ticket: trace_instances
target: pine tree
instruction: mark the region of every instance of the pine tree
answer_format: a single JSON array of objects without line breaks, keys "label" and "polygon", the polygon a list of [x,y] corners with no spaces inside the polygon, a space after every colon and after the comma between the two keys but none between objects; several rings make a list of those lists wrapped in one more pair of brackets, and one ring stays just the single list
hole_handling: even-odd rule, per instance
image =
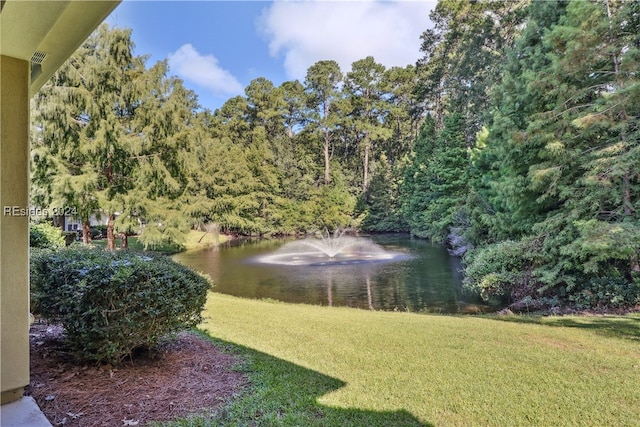
[{"label": "pine tree", "polygon": [[413,235],[425,237],[428,225],[422,220],[422,214],[427,208],[430,202],[430,195],[428,192],[432,177],[428,166],[431,162],[435,147],[436,139],[436,123],[432,116],[428,115],[422,124],[411,155],[409,164],[406,169],[403,184],[401,188],[402,200],[402,209],[403,215],[410,228],[410,230]]},{"label": "pine tree", "polygon": [[465,203],[467,198],[469,181],[469,161],[465,133],[464,121],[460,115],[455,113],[445,117],[443,129],[438,134],[434,151],[426,167],[431,178],[424,194],[430,201],[420,218],[425,222],[427,230],[427,236],[436,242],[446,242],[452,227],[465,225],[466,221]]},{"label": "pine tree", "polygon": [[552,65],[548,79],[557,89],[551,93],[557,100],[555,108],[539,116],[538,123],[549,137],[542,153],[543,161],[531,168],[531,185],[545,197],[555,198],[557,205],[546,221],[535,227],[540,233],[554,230],[565,221],[571,221],[561,227],[573,230],[575,237],[558,256],[565,268],[557,271],[557,280],[562,280],[575,268],[587,274],[620,274],[628,276],[633,271],[640,271],[638,260],[640,246],[634,236],[640,236],[637,213],[640,185],[640,143],[637,117],[640,88],[637,71],[640,67],[638,50],[639,30],[638,21],[631,19],[639,10],[632,2],[582,2],[572,1],[562,22],[551,31],[545,41],[551,49]]},{"label": "pine tree", "polygon": [[417,82],[416,67],[410,65],[405,67],[393,67],[386,70],[383,79],[383,90],[387,113],[384,118],[385,127],[392,131],[391,137],[385,141],[381,141],[384,153],[392,165],[401,160],[411,151],[411,147],[418,135],[420,120],[419,103],[414,91]]},{"label": "pine tree", "polygon": [[122,231],[121,236],[125,239],[128,231],[136,230],[133,226],[136,222],[145,222],[138,239],[146,246],[156,246],[162,244],[181,244],[190,224],[187,216],[183,214],[180,199],[187,184],[188,164],[186,154],[193,143],[195,128],[199,123],[194,118],[197,105],[196,94],[184,87],[181,80],[174,77],[168,77],[168,66],[165,60],[157,63],[145,72],[136,83],[138,91],[138,104],[135,111],[133,132],[129,140],[130,155],[134,165],[131,177],[135,186],[128,191],[128,197],[119,198],[119,208],[121,212],[114,224]]},{"label": "pine tree", "polygon": [[350,139],[358,141],[362,152],[362,169],[363,173],[362,184],[362,192],[366,194],[369,183],[369,174],[370,164],[375,157],[375,145],[381,141],[388,139],[391,135],[391,131],[384,126],[384,118],[387,114],[387,104],[383,98],[384,94],[383,79],[385,68],[382,64],[376,63],[372,56],[352,63],[352,69],[346,75],[343,89],[348,106],[348,111],[344,114],[349,118],[351,131],[349,135]]},{"label": "pine tree", "polygon": [[430,14],[434,27],[423,32],[421,51],[425,54],[417,63],[419,80],[416,91],[426,110],[432,113],[439,129],[444,125],[444,118],[447,113],[456,112],[465,119],[465,136],[469,145],[474,141],[476,133],[482,128],[490,99],[490,90],[500,79],[500,71],[505,51],[513,42],[522,21],[524,7],[529,1],[503,1],[441,0]]},{"label": "pine tree", "polygon": [[324,164],[324,181],[325,185],[329,184],[331,180],[330,165],[332,150],[332,133],[336,125],[337,118],[333,106],[339,96],[338,86],[342,81],[343,76],[339,66],[334,60],[324,60],[316,63],[309,67],[305,80],[305,88],[309,96],[308,100],[310,111],[308,117],[311,125],[321,134],[322,142],[322,149]]},{"label": "pine tree", "polygon": [[473,166],[473,189],[470,203],[474,212],[475,243],[490,242],[506,239],[517,239],[531,232],[532,226],[543,219],[546,213],[555,203],[550,200],[539,200],[539,193],[530,186],[528,174],[531,166],[541,161],[540,150],[544,145],[543,139],[530,126],[535,115],[546,110],[552,103],[548,96],[553,86],[539,76],[550,68],[549,49],[543,43],[543,36],[562,18],[566,4],[559,2],[535,2],[529,7],[527,25],[512,51],[508,53],[507,60],[501,72],[502,82],[492,90],[492,115],[488,124],[489,130],[476,145]]},{"label": "pine tree", "polygon": [[401,175],[402,165],[393,170],[385,155],[382,154],[376,164],[370,184],[364,196],[366,207],[365,216],[361,224],[361,228],[368,231],[389,232],[406,231],[408,227],[402,217],[400,201],[400,190],[401,182],[399,178]]}]

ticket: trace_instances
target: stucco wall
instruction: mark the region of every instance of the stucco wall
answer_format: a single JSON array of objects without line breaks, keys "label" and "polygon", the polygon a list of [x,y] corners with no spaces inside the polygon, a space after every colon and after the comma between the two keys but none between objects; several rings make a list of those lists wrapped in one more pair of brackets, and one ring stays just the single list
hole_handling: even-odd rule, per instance
[{"label": "stucco wall", "polygon": [[2,394],[2,404],[22,396],[22,388],[29,383],[29,354],[28,331],[29,327],[28,240],[28,217],[24,215],[11,215],[16,211],[8,212],[7,208],[17,207],[28,210],[29,108],[29,62],[0,55],[0,260],[0,327],[1,331],[0,342],[0,383]]}]

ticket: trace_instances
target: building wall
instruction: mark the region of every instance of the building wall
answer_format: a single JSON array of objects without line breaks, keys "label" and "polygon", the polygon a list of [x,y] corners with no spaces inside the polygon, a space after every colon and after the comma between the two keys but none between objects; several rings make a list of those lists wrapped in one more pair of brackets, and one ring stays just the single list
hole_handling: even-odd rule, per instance
[{"label": "building wall", "polygon": [[29,320],[29,291],[28,276],[29,268],[28,215],[29,144],[28,140],[29,120],[29,77],[30,67],[28,62],[0,54],[0,210],[0,329],[0,383],[3,403],[20,398],[23,392],[23,387],[29,384],[29,344],[28,340]]}]

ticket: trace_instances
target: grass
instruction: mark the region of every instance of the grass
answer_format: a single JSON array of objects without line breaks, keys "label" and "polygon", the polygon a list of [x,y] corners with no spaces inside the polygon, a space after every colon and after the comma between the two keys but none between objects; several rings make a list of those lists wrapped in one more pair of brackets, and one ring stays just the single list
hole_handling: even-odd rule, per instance
[{"label": "grass", "polygon": [[445,316],[382,312],[248,300],[212,293],[208,301],[203,331],[220,344],[242,355],[246,362],[241,368],[250,376],[252,389],[210,419],[191,419],[175,424],[181,426],[221,425],[294,426],[521,426],[526,425],[637,426],[640,416],[640,315],[584,318],[578,317],[539,318]]},{"label": "grass", "polygon": [[[171,254],[185,250],[201,249],[223,243],[228,239],[225,235],[219,235],[217,243],[215,240],[213,234],[194,230],[190,230],[188,234],[185,237],[185,241],[182,247],[174,245],[162,245],[148,249],[157,252]],[[130,250],[139,251],[144,251],[144,247],[142,243],[138,241],[137,236],[130,236],[128,239],[128,245]],[[106,238],[97,239],[92,242],[95,247],[106,248]],[[116,238],[116,245],[120,244],[119,238]]]}]

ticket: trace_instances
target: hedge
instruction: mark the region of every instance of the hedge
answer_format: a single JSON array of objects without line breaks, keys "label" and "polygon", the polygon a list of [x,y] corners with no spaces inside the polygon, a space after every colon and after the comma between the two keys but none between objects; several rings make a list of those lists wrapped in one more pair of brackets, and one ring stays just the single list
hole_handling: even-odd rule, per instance
[{"label": "hedge", "polygon": [[64,248],[56,250],[32,250],[31,262],[32,311],[52,321],[61,323],[66,331],[66,338],[69,349],[79,360],[115,364],[120,363],[138,348],[151,348],[165,336],[196,325],[200,322],[210,283],[206,277],[161,255],[150,255],[126,251],[110,252],[98,249]]}]

